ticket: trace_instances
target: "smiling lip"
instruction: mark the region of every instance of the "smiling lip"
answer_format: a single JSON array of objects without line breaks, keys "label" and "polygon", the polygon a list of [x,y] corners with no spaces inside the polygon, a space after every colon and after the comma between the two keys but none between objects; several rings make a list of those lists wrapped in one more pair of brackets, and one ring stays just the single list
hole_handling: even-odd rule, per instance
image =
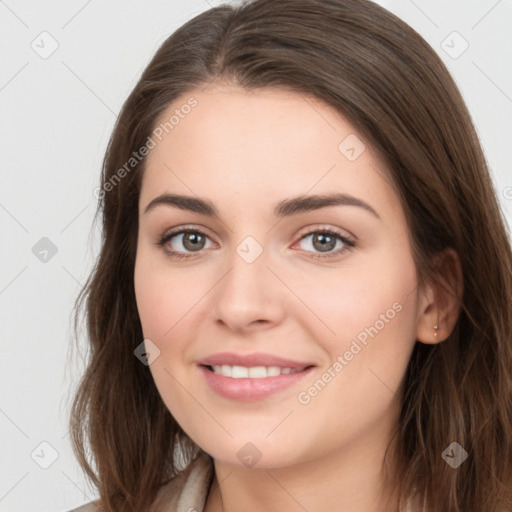
[{"label": "smiling lip", "polygon": [[[239,355],[231,353],[220,353],[206,358],[198,362],[199,368],[212,390],[226,398],[245,401],[252,401],[262,399],[276,392],[294,385],[312,372],[315,366],[310,363],[303,363],[267,354],[257,354]],[[233,378],[215,373],[210,368],[215,365],[223,365],[253,367],[260,366],[276,366],[280,368],[290,368],[297,371],[293,373],[261,378]]]},{"label": "smiling lip", "polygon": [[198,364],[206,366],[223,365],[252,367],[261,366],[276,366],[282,368],[290,368],[298,370],[314,365],[312,363],[306,362],[299,362],[269,354],[262,353],[246,354],[246,355],[230,353],[220,353],[210,356],[198,361]]}]

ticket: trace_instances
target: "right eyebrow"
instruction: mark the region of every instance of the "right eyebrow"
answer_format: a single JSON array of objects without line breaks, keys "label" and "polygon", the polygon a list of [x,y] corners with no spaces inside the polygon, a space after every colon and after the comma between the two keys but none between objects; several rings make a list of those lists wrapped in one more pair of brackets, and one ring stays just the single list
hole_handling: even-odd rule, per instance
[{"label": "right eyebrow", "polygon": [[206,200],[189,196],[174,194],[162,194],[151,201],[145,208],[144,213],[147,213],[159,205],[168,205],[177,207],[181,209],[190,211],[213,217],[214,216],[219,216],[217,211],[213,204]]}]

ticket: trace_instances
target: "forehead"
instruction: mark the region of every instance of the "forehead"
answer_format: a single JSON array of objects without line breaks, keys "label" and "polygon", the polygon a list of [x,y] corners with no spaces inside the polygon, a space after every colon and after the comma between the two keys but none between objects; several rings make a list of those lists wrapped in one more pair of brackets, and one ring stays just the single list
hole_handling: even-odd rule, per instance
[{"label": "forehead", "polygon": [[179,97],[166,110],[155,125],[164,128],[156,145],[148,155],[140,202],[146,202],[162,192],[174,192],[210,198],[220,203],[247,209],[247,199],[251,200],[254,205],[308,193],[344,192],[358,195],[383,207],[396,205],[397,197],[392,187],[388,172],[369,142],[336,110],[313,97],[279,89],[262,89],[247,91],[234,87],[210,86],[205,90],[193,90]]},{"label": "forehead", "polygon": [[[199,151],[193,155],[185,155],[186,151],[178,151],[183,156],[199,159],[208,153],[208,159],[220,160],[225,164],[227,159],[249,162],[253,160],[255,166],[263,160],[271,167],[281,165],[286,158],[292,161],[305,156],[312,157],[311,148],[321,149],[320,155],[316,150],[315,163],[322,157],[328,159],[337,154],[337,142],[339,138],[355,131],[353,127],[330,107],[312,97],[275,88],[258,89],[247,91],[234,87],[209,85],[204,91],[197,89],[179,97],[167,109],[158,121],[158,125],[165,126],[165,122],[173,118],[172,128],[168,127],[168,133],[163,133],[162,142],[149,156],[149,166],[153,158],[175,152],[185,143]],[[193,99],[197,105],[189,109],[184,108]],[[179,115],[181,110],[188,110],[187,114]]]}]

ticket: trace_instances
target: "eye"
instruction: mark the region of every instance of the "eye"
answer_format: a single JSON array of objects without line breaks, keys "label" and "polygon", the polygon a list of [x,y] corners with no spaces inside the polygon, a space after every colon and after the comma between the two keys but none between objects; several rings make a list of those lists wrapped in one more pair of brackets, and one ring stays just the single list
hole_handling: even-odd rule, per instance
[{"label": "eye", "polygon": [[315,255],[312,257],[321,258],[325,258],[337,256],[355,247],[355,242],[342,235],[339,231],[329,228],[312,231],[302,236],[299,242],[303,242],[306,252],[316,252],[321,255]]},{"label": "eye", "polygon": [[164,234],[156,244],[164,248],[164,250],[169,256],[179,258],[186,258],[190,257],[206,248],[206,241],[210,239],[205,233],[196,228],[193,229],[182,229]]},{"label": "eye", "polygon": [[[317,253],[312,255],[314,258],[327,258],[337,256],[348,251],[356,246],[356,243],[330,227],[308,232],[301,237],[298,243],[303,243],[305,252]],[[178,228],[175,230],[164,234],[157,243],[170,257],[179,258],[189,258],[194,256],[194,253],[200,253],[203,249],[208,248],[205,243],[210,240],[207,234],[197,228],[192,229]],[[210,242],[210,247],[215,244]]]}]

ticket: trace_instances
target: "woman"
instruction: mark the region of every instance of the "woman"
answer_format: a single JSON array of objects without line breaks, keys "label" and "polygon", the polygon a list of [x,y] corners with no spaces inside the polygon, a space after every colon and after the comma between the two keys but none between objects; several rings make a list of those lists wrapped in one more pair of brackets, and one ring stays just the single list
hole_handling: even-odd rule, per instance
[{"label": "woman", "polygon": [[85,304],[92,356],[75,398],[71,421],[74,448],[80,462],[98,489],[101,499],[78,510],[133,511],[323,510],[364,511],[512,511],[512,439],[511,248],[482,151],[464,102],[441,60],[416,32],[376,4],[359,0],[258,0],[239,6],[211,9],[183,25],[159,49],[124,105],[105,156],[101,187],[96,190],[103,218],[103,243],[100,257],[78,305]]}]

